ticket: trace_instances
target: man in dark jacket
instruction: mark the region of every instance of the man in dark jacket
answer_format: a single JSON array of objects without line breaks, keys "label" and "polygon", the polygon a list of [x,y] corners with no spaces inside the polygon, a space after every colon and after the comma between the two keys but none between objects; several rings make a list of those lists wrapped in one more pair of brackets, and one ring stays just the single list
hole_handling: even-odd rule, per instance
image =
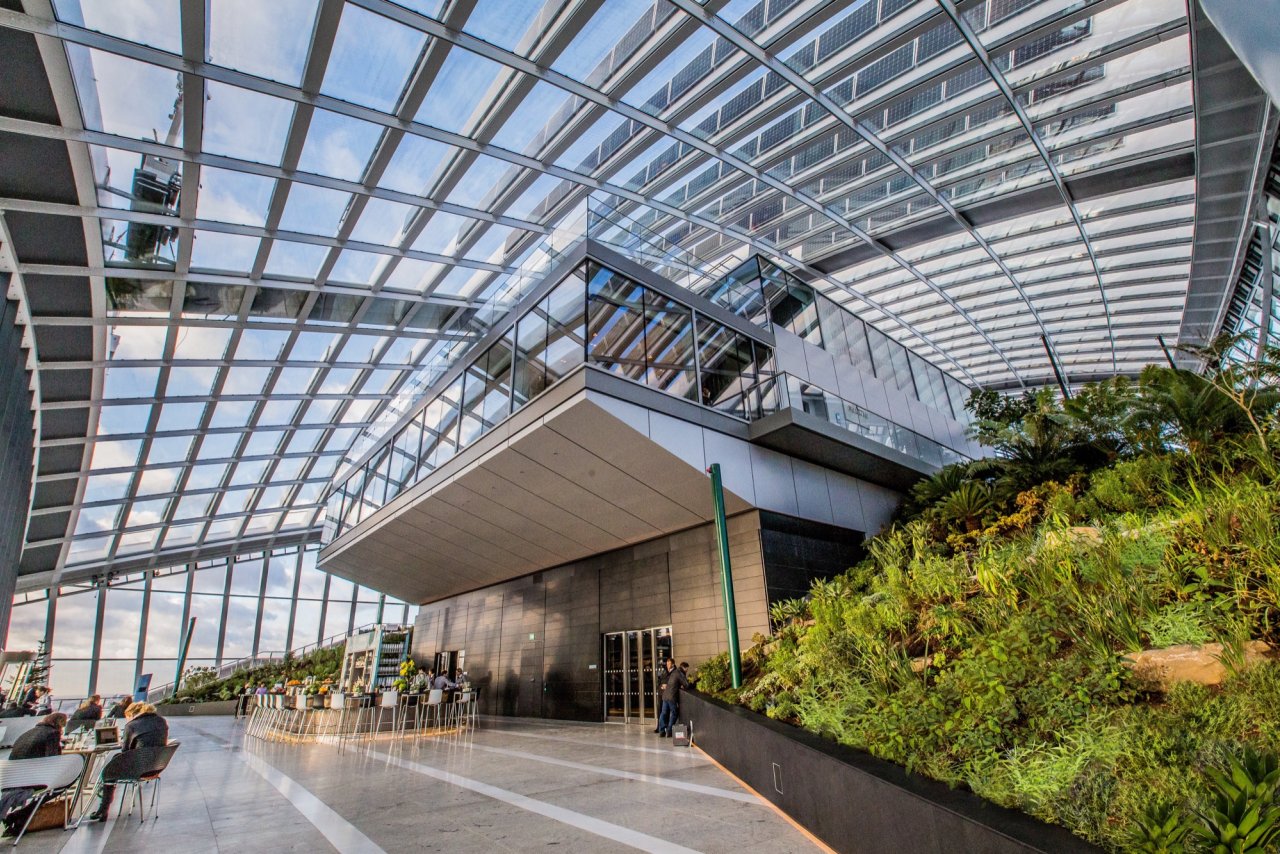
[{"label": "man in dark jacket", "polygon": [[[135,702],[129,706],[126,716],[129,720],[124,729],[122,736],[122,750],[127,751],[143,748],[157,748],[166,746],[168,742],[168,725],[164,718],[158,714],[154,705],[143,702]],[[98,808],[89,818],[94,821],[106,821],[114,796],[115,786],[104,784],[101,801]]]},{"label": "man in dark jacket", "polygon": [[68,717],[60,712],[48,715],[16,740],[10,754],[10,760],[29,759],[60,755],[62,733]]},{"label": "man in dark jacket", "polygon": [[662,703],[659,719],[660,737],[671,737],[673,728],[678,717],[680,693],[683,689],[688,688],[688,681],[683,671],[675,667],[674,659],[668,657],[665,662],[667,671],[661,693]]}]

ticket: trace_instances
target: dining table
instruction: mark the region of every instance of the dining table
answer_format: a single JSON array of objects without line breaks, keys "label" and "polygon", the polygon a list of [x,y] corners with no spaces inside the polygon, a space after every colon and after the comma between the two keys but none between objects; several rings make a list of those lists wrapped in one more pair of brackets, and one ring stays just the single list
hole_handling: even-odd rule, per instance
[{"label": "dining table", "polygon": [[81,809],[80,801],[86,793],[87,786],[92,793],[92,782],[96,777],[105,757],[120,750],[122,746],[118,743],[98,744],[95,731],[90,729],[74,735],[63,745],[62,753],[79,755],[85,760],[84,768],[76,785],[70,806],[73,815],[77,816],[72,827],[79,826]]}]

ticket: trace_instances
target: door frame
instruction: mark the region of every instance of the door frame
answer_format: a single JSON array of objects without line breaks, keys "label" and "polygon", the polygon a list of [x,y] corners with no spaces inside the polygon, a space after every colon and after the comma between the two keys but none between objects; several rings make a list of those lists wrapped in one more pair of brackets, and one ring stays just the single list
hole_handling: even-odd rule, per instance
[{"label": "door frame", "polygon": [[[658,669],[660,664],[659,637],[666,636],[671,650],[667,655],[674,655],[673,633],[670,624],[643,628],[601,633],[602,653],[602,716],[606,723],[656,723],[660,707],[660,699],[658,687]],[[621,640],[621,669],[620,680],[622,697],[622,716],[610,715],[608,688],[610,671],[609,640],[618,636]],[[639,654],[635,657],[643,670],[644,663],[643,655],[646,645],[650,655],[649,682],[647,686],[643,684],[644,674],[640,674],[638,693],[631,690],[632,634],[640,645]],[[646,693],[655,698],[651,715],[647,715],[643,698]],[[634,700],[636,708],[632,708]]]}]

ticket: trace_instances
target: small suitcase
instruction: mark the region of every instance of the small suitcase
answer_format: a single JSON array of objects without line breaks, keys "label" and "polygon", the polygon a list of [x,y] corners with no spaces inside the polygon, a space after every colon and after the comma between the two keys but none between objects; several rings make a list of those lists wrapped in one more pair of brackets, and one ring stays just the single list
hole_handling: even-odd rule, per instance
[{"label": "small suitcase", "polygon": [[687,748],[691,746],[692,738],[692,720],[685,724],[677,724],[673,729],[673,735],[672,740],[674,746]]}]

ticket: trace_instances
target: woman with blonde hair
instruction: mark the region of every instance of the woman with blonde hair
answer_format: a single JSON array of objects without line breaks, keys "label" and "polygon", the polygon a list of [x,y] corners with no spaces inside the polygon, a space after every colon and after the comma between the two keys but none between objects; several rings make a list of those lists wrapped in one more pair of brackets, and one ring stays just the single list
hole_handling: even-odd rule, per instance
[{"label": "woman with blonde hair", "polygon": [[99,721],[103,716],[103,710],[101,700],[101,695],[94,694],[84,700],[71,716],[69,720],[73,723],[77,721]]},{"label": "woman with blonde hair", "polygon": [[[126,751],[144,748],[157,748],[166,746],[168,742],[168,725],[164,718],[158,714],[155,705],[144,702],[135,702],[130,705],[125,713],[128,722],[124,728],[122,735],[122,748]],[[115,786],[103,784],[102,800],[97,810],[90,816],[90,820],[99,821],[106,821],[114,795]]]}]

